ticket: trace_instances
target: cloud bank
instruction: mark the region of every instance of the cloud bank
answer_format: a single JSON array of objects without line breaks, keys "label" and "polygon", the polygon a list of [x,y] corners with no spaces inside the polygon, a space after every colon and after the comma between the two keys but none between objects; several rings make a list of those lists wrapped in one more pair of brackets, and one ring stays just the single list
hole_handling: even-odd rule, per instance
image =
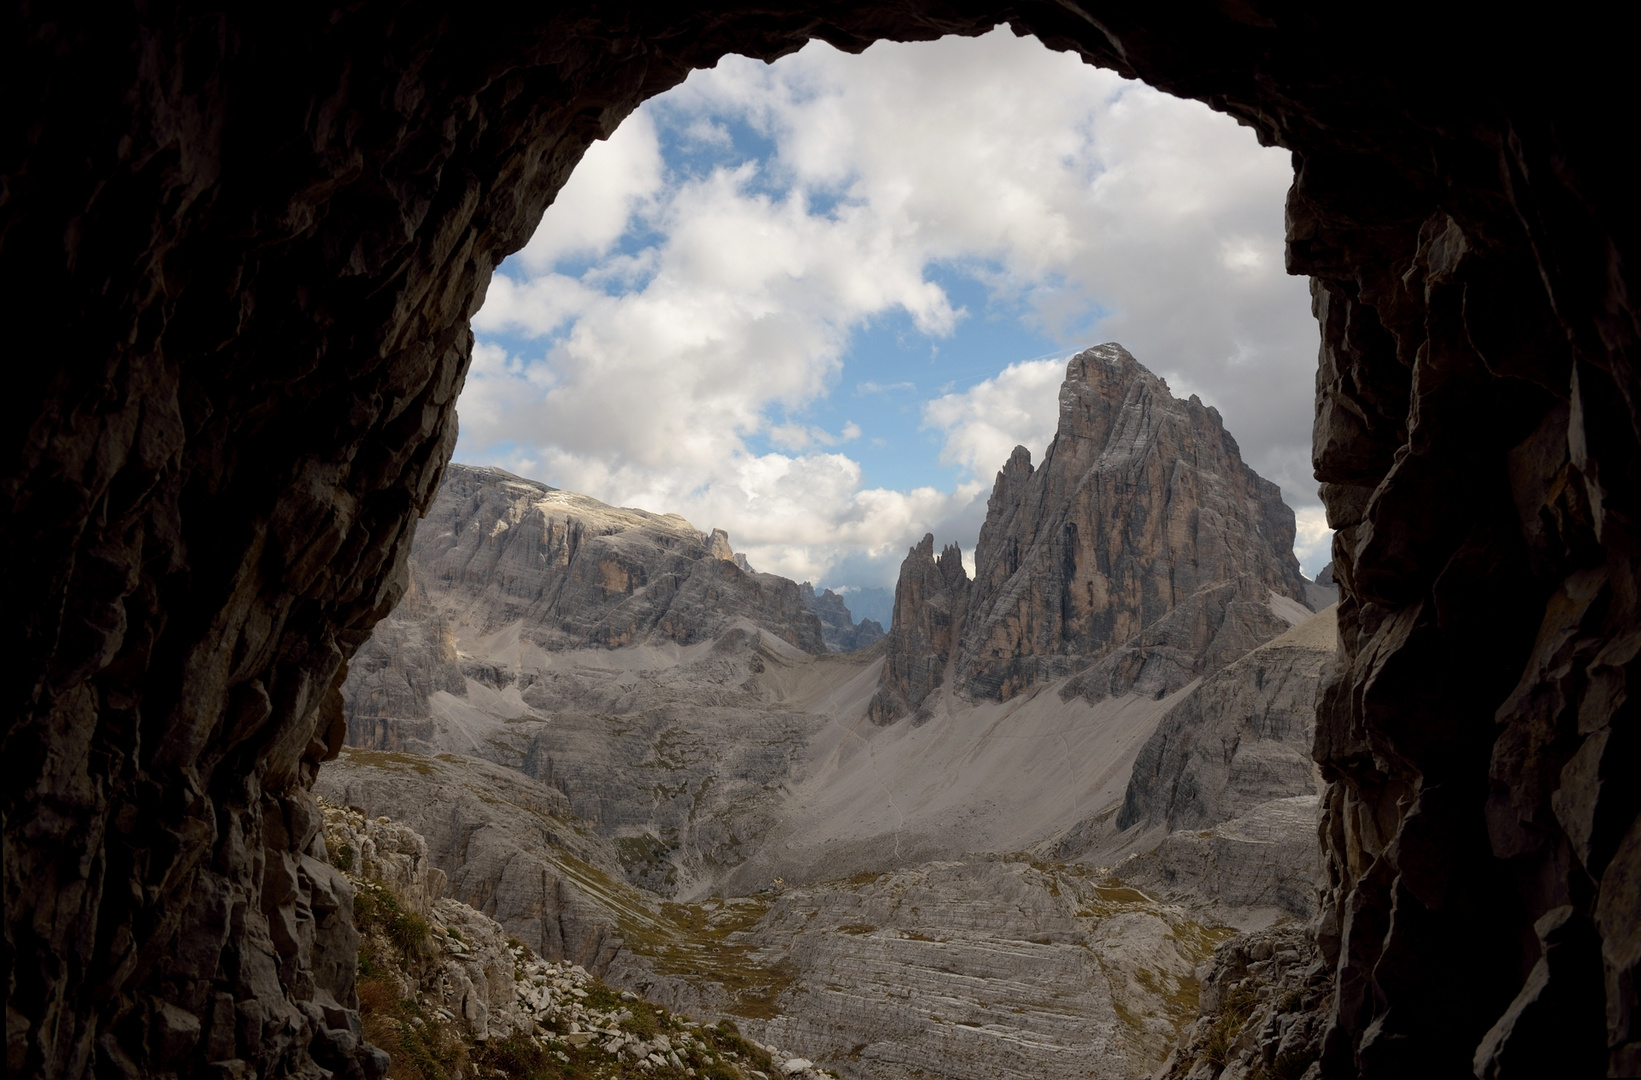
[{"label": "cloud bank", "polygon": [[[731,57],[639,109],[610,139],[591,148],[526,248],[500,268],[474,326],[480,342],[461,402],[459,459],[496,464],[614,503],[682,513],[701,528],[723,527],[758,568],[837,585],[890,582],[907,545],[929,530],[972,546],[993,474],[1018,442],[1039,458],[1053,430],[1064,356],[1098,341],[1119,340],[1182,395],[1193,391],[1219,407],[1254,467],[1279,483],[1302,517],[1301,542],[1325,546],[1325,530],[1303,525],[1316,500],[1307,462],[1316,336],[1304,283],[1282,274],[1282,200],[1292,176],[1286,153],[1264,148],[1231,120],[998,31],[981,38],[873,47],[856,57],[817,43],[772,65]],[[1021,348],[1047,340],[1062,350],[1056,360],[999,354],[990,370],[960,386],[940,386],[940,370],[862,370],[853,350],[866,329],[896,318],[934,354],[990,314],[953,298],[958,282],[1017,324]],[[862,462],[911,428],[930,442],[927,472],[896,486],[867,485]]]}]

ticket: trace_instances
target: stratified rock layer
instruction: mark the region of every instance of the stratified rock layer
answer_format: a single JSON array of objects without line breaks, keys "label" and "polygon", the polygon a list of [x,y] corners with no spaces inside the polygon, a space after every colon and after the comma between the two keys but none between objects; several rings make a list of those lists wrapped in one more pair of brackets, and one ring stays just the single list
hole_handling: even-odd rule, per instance
[{"label": "stratified rock layer", "polygon": [[412,550],[411,561],[425,591],[443,601],[444,610],[483,634],[517,622],[525,636],[544,649],[559,650],[595,645],[609,647],[665,641],[683,645],[717,638],[740,621],[765,630],[808,652],[825,651],[821,627],[795,582],[742,569],[722,529],[703,536],[681,517],[619,508],[505,473],[453,464],[448,468]]},{"label": "stratified rock layer", "polygon": [[1162,719],[1138,757],[1116,823],[1121,828],[1163,826],[1169,831],[1210,828],[1271,800],[1318,793],[1320,785],[1309,752],[1315,736],[1314,701],[1323,673],[1336,653],[1336,620],[1330,608],[1265,644],[1206,679]]},{"label": "stratified rock layer", "polygon": [[52,335],[0,395],[0,626],[8,1072],[14,1075],[297,1073],[321,1059],[347,1074],[373,1067],[304,1018],[318,988],[347,997],[339,970],[273,944],[269,929],[320,911],[298,866],[316,816],[304,789],[343,731],[337,690],[346,660],[403,592],[408,540],[454,442],[454,403],[471,351],[467,323],[498,260],[521,247],[582,153],[641,102],[730,51],[772,59],[818,37],[848,49],[1001,25],[1232,114],[1294,155],[1287,268],[1310,277],[1322,338],[1314,460],[1335,534],[1343,660],[1323,699],[1315,754],[1325,769],[1330,882],[1318,945],[1336,974],[1323,1072],[1376,1077],[1540,1067],[1641,1072],[1641,840],[1630,678],[1641,621],[1641,419],[1630,144],[1604,104],[1629,100],[1629,42],[1598,9],[1560,8],[1532,19],[1477,19],[1468,10],[1274,6],[1261,0],[1169,10],[1133,1],[970,3],[459,7],[416,1],[335,8],[162,6],[8,9],[1,35],[10,136],[0,143],[0,264],[14,325]]}]

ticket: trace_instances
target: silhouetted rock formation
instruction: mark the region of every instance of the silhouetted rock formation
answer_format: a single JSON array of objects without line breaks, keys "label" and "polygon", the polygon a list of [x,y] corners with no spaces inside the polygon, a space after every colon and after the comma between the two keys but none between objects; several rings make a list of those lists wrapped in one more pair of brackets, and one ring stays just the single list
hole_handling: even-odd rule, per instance
[{"label": "silhouetted rock formation", "polygon": [[0,156],[0,261],[13,323],[50,337],[10,370],[0,440],[4,838],[8,1071],[14,1075],[303,1073],[316,1063],[352,1077],[381,1069],[351,1031],[348,915],[301,859],[319,832],[309,785],[342,736],[339,688],[346,660],[403,593],[410,534],[455,443],[454,401],[470,356],[469,320],[499,259],[520,248],[586,148],[643,101],[731,51],[772,59],[818,37],[847,48],[1010,26],[1169,92],[1210,102],[1293,152],[1296,175],[1287,210],[1288,270],[1309,276],[1322,335],[1314,461],[1335,536],[1342,660],[1323,696],[1315,754],[1329,782],[1325,835],[1331,877],[1317,945],[1337,976],[1321,1043],[1326,1076],[1641,1070],[1641,839],[1630,677],[1641,620],[1641,419],[1630,144],[1605,104],[1629,100],[1629,43],[1597,9],[1560,8],[1532,19],[1478,19],[1468,10],[1273,6],[1259,0],[1167,10],[1126,0],[998,7],[944,3],[457,7],[416,2],[339,8],[11,8],[4,24],[8,114],[17,120]]},{"label": "silhouetted rock formation", "polygon": [[805,603],[821,622],[823,639],[829,652],[853,652],[871,646],[884,636],[884,628],[874,620],[862,619],[857,625],[843,597],[828,589],[817,595],[811,583],[805,582],[800,585]]},{"label": "silhouetted rock formation", "polygon": [[1276,487],[1244,464],[1216,409],[1173,398],[1164,383],[1119,346],[1108,343],[1072,358],[1060,394],[1060,422],[1040,469],[1033,469],[1027,449],[1018,446],[997,477],[975,555],[976,575],[971,586],[952,552],[957,575],[934,572],[931,537],[903,563],[880,698],[872,713],[880,723],[917,709],[950,664],[959,690],[976,697],[1004,699],[1041,682],[1076,674],[1076,689],[1094,699],[1133,691],[1159,698],[1285,631],[1303,613],[1307,585],[1292,554],[1294,519]]}]

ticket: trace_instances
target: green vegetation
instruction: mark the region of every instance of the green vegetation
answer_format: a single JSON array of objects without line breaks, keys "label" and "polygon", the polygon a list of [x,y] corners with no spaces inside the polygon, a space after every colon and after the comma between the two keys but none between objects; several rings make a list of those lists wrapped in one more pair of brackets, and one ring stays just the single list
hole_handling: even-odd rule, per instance
[{"label": "green vegetation", "polygon": [[384,973],[365,977],[362,963],[358,992],[363,1035],[365,1040],[385,1050],[390,1056],[389,1080],[449,1080],[458,1075],[469,1075],[467,1050],[451,1026],[446,1024],[441,1017],[413,1001],[401,997],[397,980]]},{"label": "green vegetation", "polygon": [[797,972],[787,961],[768,962],[757,945],[736,936],[761,921],[771,904],[760,898],[715,899],[696,904],[665,903],[657,914],[636,890],[564,852],[554,852],[554,860],[561,873],[612,912],[628,948],[651,959],[661,972],[716,982],[728,992],[732,1002],[725,1010],[736,1016],[768,1020],[778,1014],[777,1001],[788,990]]},{"label": "green vegetation", "polygon": [[334,849],[330,847],[330,841],[327,836],[326,842],[327,852],[333,865],[345,873],[353,872],[354,866],[355,852],[351,844],[344,842]]}]

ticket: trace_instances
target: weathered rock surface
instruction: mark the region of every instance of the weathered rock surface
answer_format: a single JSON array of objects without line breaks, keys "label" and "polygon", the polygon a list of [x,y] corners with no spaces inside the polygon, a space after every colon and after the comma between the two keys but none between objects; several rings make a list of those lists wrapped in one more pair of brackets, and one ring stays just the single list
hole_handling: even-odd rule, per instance
[{"label": "weathered rock surface", "polygon": [[956,688],[966,695],[1004,699],[1045,681],[1077,675],[1077,691],[1095,699],[1134,691],[1158,698],[1231,661],[1289,627],[1288,609],[1306,610],[1307,585],[1292,554],[1294,519],[1276,487],[1245,466],[1217,411],[1194,398],[1182,402],[1120,346],[1107,343],[1072,358],[1060,394],[1060,425],[1039,469],[1020,446],[998,474],[975,555],[975,579],[970,585],[953,551],[955,569],[935,573],[930,538],[903,563],[881,699],[872,715],[880,723],[918,709],[951,663]]},{"label": "weathered rock surface", "polygon": [[[876,668],[869,655],[811,656],[756,628],[731,630],[714,643],[548,652],[532,646],[514,626],[489,634],[457,634],[460,663],[466,675],[461,693],[433,692],[422,711],[396,717],[349,714],[350,742],[362,749],[477,756],[519,770],[552,790],[568,812],[617,845],[627,879],[666,896],[698,890],[745,858],[776,819],[783,788],[807,757],[814,734],[832,722],[833,707],[823,705],[833,690]],[[426,682],[407,654],[384,667],[410,683]],[[357,692],[368,709],[371,681],[360,679]],[[431,837],[420,818],[405,817]],[[423,632],[407,629],[392,642]]]},{"label": "weathered rock surface", "polygon": [[[751,897],[664,906],[620,882],[606,852],[602,869],[569,853],[568,841],[596,859],[596,842],[539,810],[518,811],[539,796],[539,785],[482,762],[350,751],[320,781],[328,794],[356,799],[374,816],[399,807],[437,833],[424,843],[396,822],[373,840],[366,864],[416,896],[430,876],[406,868],[431,863],[450,867],[452,892],[496,916],[502,929],[559,960],[578,923],[595,929],[601,945],[589,958],[588,970],[674,1010],[727,1016],[761,1040],[804,1046],[806,1056],[851,1078],[1036,1077],[1058,1070],[1112,1079],[1148,1075],[1195,1012],[1195,969],[1224,933],[1202,926],[1182,907],[1156,901],[1088,867],[1034,862],[1024,857],[973,856],[794,887],[779,885]],[[521,892],[542,908],[540,897],[575,895],[548,918],[515,902]]]},{"label": "weathered rock surface", "polygon": [[973,694],[1007,696],[1037,682],[1079,672],[1082,692],[1100,697],[1132,690],[1158,697],[1220,667],[1288,628],[1272,607],[1272,596],[1304,603],[1304,581],[1293,555],[1294,519],[1276,487],[1244,464],[1216,409],[1174,398],[1165,384],[1116,344],[1089,349],[1070,360],[1061,390],[1059,427],[1036,471],[1019,448],[998,476],[976,551],[976,574],[958,662],[964,687]]},{"label": "weathered rock surface", "polygon": [[773,899],[769,913],[745,934],[748,940],[784,954],[794,973],[777,1002],[779,1013],[756,1029],[816,1049],[819,1060],[847,1077],[903,1079],[932,1076],[963,1080],[997,1077],[1085,1076],[1111,1079],[1148,1076],[1195,1012],[1197,984],[1193,972],[1224,933],[1207,930],[1178,906],[1167,906],[1092,869],[993,855],[904,867],[890,873],[785,890]]},{"label": "weathered rock surface", "polygon": [[479,633],[492,633],[516,622],[530,642],[549,652],[591,646],[614,647],[668,641],[681,645],[713,640],[741,621],[752,624],[807,652],[824,652],[821,627],[795,582],[741,569],[722,529],[703,535],[681,517],[613,507],[494,469],[451,464],[412,546],[411,567],[428,597],[443,613]]},{"label": "weathered rock surface", "polygon": [[505,927],[458,900],[439,896],[445,880],[429,863],[426,840],[401,822],[323,803],[325,843],[333,862],[344,870],[363,917],[362,968],[369,967],[370,997],[363,1014],[363,1034],[411,1060],[398,1062],[409,1075],[538,1075],[556,1062],[576,1072],[590,1068],[613,1080],[648,1075],[658,1068],[685,1072],[708,1068],[723,1080],[754,1080],[775,1071],[798,1080],[833,1080],[810,1062],[789,1051],[747,1043],[732,1027],[706,1028],[686,1017],[666,1014],[628,992],[618,996],[577,963],[542,958],[506,935]]},{"label": "weathered rock surface", "polygon": [[[799,586],[781,578],[741,570],[722,530],[703,536],[680,518],[619,509],[499,472],[452,466],[412,554],[409,598],[360,650],[342,687],[349,744],[360,749],[473,755],[519,769],[564,795],[565,809],[617,843],[630,881],[666,895],[686,891],[738,861],[768,826],[778,789],[803,754],[810,732],[827,721],[793,702],[789,675],[825,649],[820,623]],[[856,674],[841,657],[837,666],[806,671],[799,681]]]},{"label": "weathered rock surface", "polygon": [[818,36],[846,48],[1010,25],[1169,92],[1212,103],[1294,153],[1287,269],[1311,276],[1322,341],[1314,460],[1335,534],[1343,661],[1324,694],[1315,755],[1324,767],[1329,884],[1317,941],[1337,976],[1322,1060],[1326,1074],[1387,1077],[1545,1060],[1617,1075],[1641,1071],[1638,789],[1629,686],[1641,617],[1635,495],[1641,458],[1630,149],[1601,103],[1628,100],[1628,41],[1594,8],[1502,21],[1428,7],[1365,18],[1351,5],[1302,10],[1243,2],[1166,12],[1144,3],[958,5],[629,6],[257,8],[8,9],[4,74],[15,136],[0,142],[0,263],[16,325],[54,328],[43,362],[13,365],[0,424],[0,625],[8,1068],[11,1075],[302,1073],[323,1056],[342,1072],[369,1071],[370,1054],[343,1054],[294,1017],[321,987],[346,1006],[338,972],[264,944],[268,929],[320,911],[286,873],[311,840],[306,787],[341,735],[342,665],[402,593],[410,532],[454,443],[454,402],[471,350],[467,323],[498,260],[521,246],[585,149],[642,101],[730,51],[775,58]]},{"label": "weathered rock surface", "polygon": [[852,652],[869,647],[884,636],[883,626],[872,619],[862,619],[857,625],[843,597],[828,589],[817,595],[811,583],[805,582],[800,585],[805,603],[821,622],[823,639],[829,652]]},{"label": "weathered rock surface", "polygon": [[968,597],[969,581],[957,544],[947,545],[938,558],[934,555],[932,534],[927,534],[902,563],[895,591],[895,614],[888,637],[879,689],[868,710],[872,722],[883,725],[915,711],[945,679],[948,665],[958,640]]},{"label": "weathered rock surface", "polygon": [[1322,867],[1317,845],[1320,799],[1312,793],[1266,801],[1207,829],[1187,829],[1169,832],[1151,854],[1120,864],[1126,879],[1163,898],[1182,901],[1211,919],[1217,907],[1226,909],[1217,921],[1229,921],[1233,909],[1274,909],[1306,920],[1316,914]]},{"label": "weathered rock surface", "polygon": [[1198,970],[1201,979],[1200,1016],[1184,1030],[1178,1046],[1155,1075],[1157,1080],[1244,1080],[1255,1076],[1296,1080],[1315,1076],[1325,1028],[1322,1014],[1332,993],[1331,969],[1317,954],[1314,938],[1302,924],[1288,922],[1225,940]]},{"label": "weathered rock surface", "polygon": [[[345,750],[320,779],[318,793],[333,803],[361,808],[369,818],[387,817],[416,839],[439,881],[430,888],[433,896],[448,895],[493,919],[545,958],[580,964],[596,972],[606,971],[618,943],[610,913],[578,883],[590,875],[621,875],[615,849],[570,815],[563,795],[514,771],[469,758]],[[419,895],[400,881],[404,874],[384,872],[370,858],[361,864],[374,877],[407,896]]]},{"label": "weathered rock surface", "polygon": [[1315,697],[1324,671],[1337,652],[1337,624],[1331,607],[1263,645],[1207,678],[1163,717],[1137,759],[1116,823],[1119,828],[1163,826],[1168,831],[1205,829],[1241,815],[1266,802],[1303,794],[1318,795],[1322,786],[1310,756],[1315,730]]}]

